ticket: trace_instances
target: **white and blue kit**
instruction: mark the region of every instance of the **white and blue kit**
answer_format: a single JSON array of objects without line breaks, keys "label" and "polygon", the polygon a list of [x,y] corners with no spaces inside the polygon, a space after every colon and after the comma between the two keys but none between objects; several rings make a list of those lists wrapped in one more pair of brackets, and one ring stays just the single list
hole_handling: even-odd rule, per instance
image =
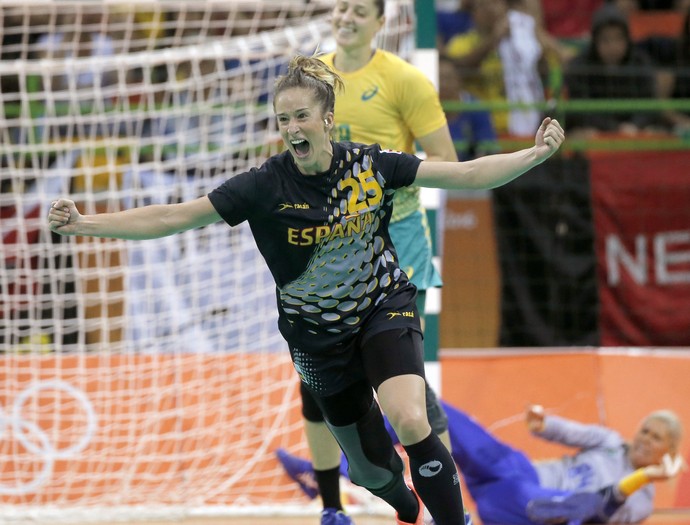
[{"label": "white and blue kit", "polygon": [[[464,477],[468,488],[477,505],[478,514],[484,523],[508,523],[516,525],[534,525],[525,512],[530,501],[571,495],[576,492],[597,492],[617,483],[621,479],[635,470],[628,458],[626,443],[616,431],[597,425],[588,425],[551,415],[546,416],[544,430],[538,434],[541,438],[579,449],[577,453],[546,461],[531,461],[521,452],[497,440],[473,419],[456,408],[441,401],[448,416],[453,457]],[[649,516],[653,509],[654,487],[650,484],[630,495],[607,521],[614,523],[636,523]]]}]

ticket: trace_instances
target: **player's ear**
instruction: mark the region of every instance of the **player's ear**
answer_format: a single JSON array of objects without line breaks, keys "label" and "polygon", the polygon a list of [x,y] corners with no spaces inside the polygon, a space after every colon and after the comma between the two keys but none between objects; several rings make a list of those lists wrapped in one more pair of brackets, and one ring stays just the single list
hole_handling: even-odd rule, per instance
[{"label": "player's ear", "polygon": [[385,15],[381,15],[378,20],[379,24],[379,30],[383,29],[385,27],[386,19]]},{"label": "player's ear", "polygon": [[329,131],[332,129],[333,125],[333,113],[329,112],[324,115],[324,122],[325,130]]}]

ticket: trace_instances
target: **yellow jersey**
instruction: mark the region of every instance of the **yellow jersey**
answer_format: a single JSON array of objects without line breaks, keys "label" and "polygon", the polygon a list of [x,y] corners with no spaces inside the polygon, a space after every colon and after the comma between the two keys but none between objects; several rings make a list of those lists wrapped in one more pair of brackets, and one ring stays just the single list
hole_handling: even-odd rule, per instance
[{"label": "yellow jersey", "polygon": [[[356,72],[342,72],[334,66],[334,52],[319,57],[344,80],[345,89],[336,95],[334,132],[336,140],[357,142],[367,144],[379,143],[382,148],[415,154],[415,138],[429,134],[446,125],[446,118],[434,85],[422,71],[392,53],[377,49],[368,63]],[[403,188],[395,192],[392,222],[396,222],[420,209],[419,188]]]}]

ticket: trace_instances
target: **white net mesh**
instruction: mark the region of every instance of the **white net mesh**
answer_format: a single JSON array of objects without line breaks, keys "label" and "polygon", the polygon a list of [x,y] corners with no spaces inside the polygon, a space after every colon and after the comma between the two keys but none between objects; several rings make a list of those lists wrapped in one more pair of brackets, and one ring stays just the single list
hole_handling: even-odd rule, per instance
[{"label": "white net mesh", "polygon": [[[297,381],[276,326],[274,286],[247,228],[220,224],[165,239],[138,243],[52,236],[44,224],[47,207],[57,196],[71,196],[87,214],[190,199],[207,193],[226,178],[257,165],[277,150],[279,141],[271,115],[271,86],[292,55],[328,47],[330,2],[289,0],[213,2],[23,2],[6,0],[2,2],[3,40],[0,68],[2,126],[0,130],[0,232],[2,236],[0,283],[0,511],[4,517],[49,516],[51,520],[69,510],[85,509],[86,520],[114,518],[113,513],[95,514],[93,508],[114,508],[183,513],[216,506],[243,509],[300,501],[300,492],[282,473],[273,455],[276,447],[302,448]],[[414,0],[387,3],[388,22],[379,44],[408,58],[413,49]]]}]

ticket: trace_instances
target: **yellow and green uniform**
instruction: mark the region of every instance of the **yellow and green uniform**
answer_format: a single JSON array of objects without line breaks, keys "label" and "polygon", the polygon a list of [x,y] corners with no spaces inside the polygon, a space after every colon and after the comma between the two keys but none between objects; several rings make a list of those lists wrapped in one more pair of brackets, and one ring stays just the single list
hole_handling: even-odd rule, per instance
[{"label": "yellow and green uniform", "polygon": [[[337,94],[335,108],[335,139],[339,141],[349,141],[367,144],[377,143],[384,149],[415,154],[415,138],[429,134],[446,125],[446,118],[434,86],[424,73],[394,54],[381,50],[375,50],[371,59],[365,66],[354,72],[344,72],[337,69],[334,64],[335,53],[329,53],[320,58],[342,77],[346,88]],[[404,188],[396,191],[390,231],[400,259],[400,265],[408,275],[411,281],[421,290],[441,284],[440,276],[431,263],[431,241],[425,212],[420,201],[419,188]],[[420,243],[419,239],[426,239],[426,243]]]}]

